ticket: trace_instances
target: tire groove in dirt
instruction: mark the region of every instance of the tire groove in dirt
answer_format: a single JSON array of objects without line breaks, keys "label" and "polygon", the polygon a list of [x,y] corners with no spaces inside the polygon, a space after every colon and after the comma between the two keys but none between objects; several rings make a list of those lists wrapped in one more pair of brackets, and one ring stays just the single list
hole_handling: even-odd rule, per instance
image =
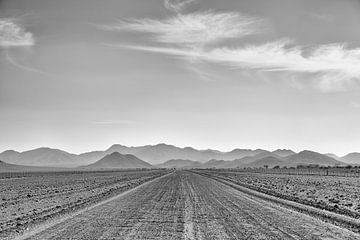
[{"label": "tire groove in dirt", "polygon": [[[263,217],[260,213],[258,215],[256,211],[252,211],[251,214],[247,214],[249,213],[243,211],[244,215],[246,214],[246,218],[249,219],[249,222],[252,222],[259,226],[261,226],[261,228],[267,232],[272,234],[273,232],[274,236],[280,235],[279,234],[279,233],[283,234],[288,239],[300,239],[300,238],[296,236],[296,232],[292,231],[291,229],[287,229],[287,231],[283,230],[282,227],[277,226],[277,225]],[[250,204],[246,202],[241,202],[241,205],[236,204],[236,202],[232,201],[232,200],[225,196],[224,197],[225,201],[234,209],[236,209],[240,211],[246,206],[247,208],[251,208],[251,204]],[[289,231],[290,233],[286,232]]]},{"label": "tire groove in dirt", "polygon": [[209,178],[231,187],[246,194],[272,202],[278,204],[282,206],[319,219],[326,222],[345,228],[356,233],[360,233],[360,220],[341,215],[331,212],[325,210],[317,209],[315,207],[304,205],[303,204],[280,198],[257,191],[246,186],[240,183],[235,183],[223,177],[215,176],[206,173],[200,172],[195,172],[198,174]]},{"label": "tire groove in dirt", "polygon": [[[262,219],[257,219],[253,216],[256,211],[252,211],[251,215],[249,214],[241,208],[237,208],[249,226],[250,225],[261,226],[261,231],[251,231],[250,226],[246,229],[239,221],[239,217],[235,216],[235,214],[232,214],[231,210],[234,210],[233,206],[237,206],[233,203],[235,199],[229,199],[229,195],[222,194],[218,194],[218,191],[224,191],[225,189],[215,185],[212,189],[208,188],[207,191],[209,191],[214,197],[207,200],[206,205],[214,207],[208,211],[215,212],[221,212],[223,217],[218,219],[219,223],[221,223],[224,230],[224,234],[217,239],[227,238],[225,239],[235,239],[241,237],[240,239],[252,238],[259,239],[263,236],[264,237],[274,237],[280,235],[277,233],[273,234],[269,226],[265,224],[260,221]],[[289,237],[289,235],[284,235],[288,238],[285,239],[294,239]],[[261,232],[266,232],[266,235],[261,235]],[[243,206],[244,204],[242,201],[241,203]],[[231,206],[231,208],[228,207]]]},{"label": "tire groove in dirt", "polygon": [[19,236],[16,236],[12,239],[17,240],[21,240],[29,238],[38,233],[46,230],[50,228],[67,220],[77,216],[85,212],[105,204],[114,200],[122,196],[130,193],[138,188],[151,183],[152,182],[160,178],[163,178],[172,173],[170,173],[155,178],[141,184],[140,185],[126,191],[107,199],[89,206],[76,212],[71,214],[65,215],[62,217],[49,222],[47,222],[42,225],[30,230],[31,231],[24,232],[24,234]]},{"label": "tire groove in dirt", "polygon": [[194,233],[194,215],[195,211],[193,201],[192,201],[194,197],[194,191],[193,186],[189,184],[189,181],[185,180],[186,181],[182,181],[182,185],[183,189],[188,189],[188,191],[186,191],[185,198],[184,219],[185,223],[184,224],[184,238],[185,240],[189,240],[202,239],[200,238],[195,238]]},{"label": "tire groove in dirt", "polygon": [[[307,217],[309,221],[297,221],[297,216],[302,217],[299,213],[291,211],[285,208],[278,207],[267,201],[260,201],[260,206],[255,205],[253,200],[242,193],[234,189],[220,183],[216,184],[214,183],[206,190],[208,194],[214,196],[218,201],[218,207],[225,203],[238,206],[236,208],[228,206],[223,209],[228,209],[234,211],[229,215],[237,215],[237,220],[235,217],[235,223],[232,223],[233,219],[227,215],[228,213],[224,211],[224,217],[227,218],[226,226],[238,226],[234,229],[230,229],[230,231],[236,232],[237,238],[230,237],[230,239],[313,239],[323,239],[327,236],[327,239],[359,239],[359,235],[350,232],[345,230],[346,235],[334,230],[334,229],[340,229],[330,224],[321,224],[314,219]],[[242,229],[243,234],[236,231],[242,227],[239,225],[235,225],[241,215],[248,217],[244,217],[247,223],[251,225],[246,229]],[[216,204],[210,202],[214,201],[213,198],[208,200],[208,205],[215,206]],[[252,232],[250,228],[256,226],[261,226],[257,230]],[[269,225],[277,230],[273,235],[272,232],[269,228]],[[287,214],[295,215],[293,217],[282,219]],[[223,196],[227,196],[233,200],[227,201]],[[320,224],[325,231],[318,230]],[[297,226],[290,223],[296,224],[296,222],[302,222]],[[219,207],[216,211],[221,212],[221,208]],[[208,180],[216,182],[216,181],[208,178]],[[232,197],[236,194],[237,199]],[[210,193],[214,190],[214,194]],[[228,195],[224,194],[228,191]],[[255,208],[259,207],[261,210]],[[243,197],[246,201],[242,200]],[[264,206],[266,203],[266,209]]]}]

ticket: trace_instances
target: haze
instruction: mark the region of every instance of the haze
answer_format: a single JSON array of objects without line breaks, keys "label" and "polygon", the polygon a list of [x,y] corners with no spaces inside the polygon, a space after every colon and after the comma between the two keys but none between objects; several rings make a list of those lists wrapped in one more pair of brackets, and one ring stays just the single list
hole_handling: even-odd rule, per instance
[{"label": "haze", "polygon": [[65,0],[59,1],[37,0],[1,0],[0,5],[0,151],[11,149],[21,151],[43,146],[57,148],[76,153],[99,149],[105,149],[115,143],[137,146],[164,142],[182,147],[189,146],[201,149],[211,148],[226,151],[236,148],[269,149],[288,148],[298,151],[306,149],[327,153],[331,152],[341,155],[360,150],[360,87],[360,2],[356,0],[243,0],[189,0],[185,1],[135,0]]}]

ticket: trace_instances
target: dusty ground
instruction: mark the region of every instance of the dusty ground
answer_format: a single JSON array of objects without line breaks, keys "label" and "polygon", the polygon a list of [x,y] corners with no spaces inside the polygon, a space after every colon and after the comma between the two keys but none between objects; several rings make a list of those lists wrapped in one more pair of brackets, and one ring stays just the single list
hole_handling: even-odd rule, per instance
[{"label": "dusty ground", "polygon": [[352,217],[355,218],[360,219],[360,195],[358,194],[360,191],[360,178],[356,177],[321,176],[315,175],[296,175],[274,174],[251,173],[243,172],[227,172],[212,170],[214,171],[202,171],[211,175],[224,177],[238,183],[260,191],[269,194],[298,202]]},{"label": "dusty ground", "polygon": [[31,173],[26,177],[18,178],[0,179],[0,240],[6,236],[15,234],[25,229],[51,219],[56,216],[69,212],[75,211],[103,200],[132,188],[154,178],[165,174],[170,171],[151,170],[153,171],[122,171],[100,172],[85,172]]},{"label": "dusty ground", "polygon": [[124,194],[104,203],[70,217],[58,221],[34,231],[27,232],[21,239],[344,239],[360,239],[360,235],[288,209],[284,208],[272,203],[246,194],[212,179],[185,171],[178,171],[144,184]]}]

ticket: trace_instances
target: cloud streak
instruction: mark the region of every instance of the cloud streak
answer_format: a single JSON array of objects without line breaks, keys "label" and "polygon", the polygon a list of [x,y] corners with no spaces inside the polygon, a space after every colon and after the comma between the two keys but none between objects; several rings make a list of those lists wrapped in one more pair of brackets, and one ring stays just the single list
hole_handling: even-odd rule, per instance
[{"label": "cloud streak", "polygon": [[32,33],[28,32],[22,27],[19,25],[15,19],[6,18],[2,18],[1,20],[0,18],[0,47],[4,48],[17,47],[21,47],[32,46],[35,44],[35,40]]},{"label": "cloud streak", "polygon": [[188,5],[196,1],[197,0],[165,0],[164,3],[164,7],[169,10],[179,13],[182,10]]},{"label": "cloud streak", "polygon": [[[346,90],[360,79],[360,48],[351,49],[341,43],[327,44],[306,48],[296,45],[291,41],[286,39],[253,45],[244,45],[240,47],[228,47],[225,40],[234,39],[239,39],[249,35],[260,33],[264,21],[258,18],[250,17],[234,12],[219,13],[212,11],[186,14],[182,14],[162,20],[146,19],[139,19],[122,21],[117,24],[105,27],[106,30],[119,31],[130,31],[151,34],[152,38],[156,44],[149,46],[120,45],[120,47],[141,51],[153,52],[175,56],[185,60],[190,64],[202,61],[225,65],[234,68],[255,70],[265,72],[282,72],[294,82],[306,74],[310,76],[311,82],[317,88],[323,91],[331,91]],[[181,1],[184,5],[186,1]]]},{"label": "cloud streak", "polygon": [[206,12],[202,12],[186,14],[185,15],[181,14],[177,16],[162,20],[144,19],[138,19],[125,21],[121,21],[113,25],[103,26],[101,29],[115,31],[132,31],[152,34],[154,39],[156,42],[176,45],[183,47],[196,48],[201,47],[207,44],[214,44],[227,39],[238,38],[244,37],[244,36],[256,34],[258,30],[256,26],[262,21],[256,18],[249,17],[236,13],[218,13],[211,11]]},{"label": "cloud streak", "polygon": [[12,56],[11,58],[9,51],[6,51],[6,60],[13,65],[18,68],[25,71],[41,74],[48,76],[50,76],[51,75],[41,70],[27,66],[24,65],[15,60]]},{"label": "cloud streak", "polygon": [[278,41],[270,43],[254,46],[246,46],[242,48],[233,49],[225,48],[218,48],[206,53],[200,57],[205,60],[220,63],[224,63],[237,68],[249,68],[263,71],[276,72],[283,72],[292,73],[294,77],[300,74],[314,74],[313,79],[317,80],[314,86],[323,91],[330,91],[345,90],[355,82],[360,80],[360,48],[350,49],[343,44],[337,44],[321,45],[310,50],[304,49],[298,46],[292,46],[288,41]]},{"label": "cloud streak", "polygon": [[[205,51],[230,39],[238,39],[249,35],[253,35],[261,32],[260,27],[263,23],[262,19],[246,16],[239,13],[229,12],[223,13],[211,11],[190,13],[191,14],[181,14],[177,11],[177,15],[164,20],[144,19],[140,19],[121,21],[116,24],[111,25],[101,26],[101,29],[113,31],[126,31],[150,34],[155,42],[173,48],[158,48],[157,51],[165,53],[168,51],[173,51],[172,55],[185,55],[177,52],[181,52],[186,51],[187,60],[186,67],[197,75],[202,79],[208,81],[212,81],[217,78],[214,74],[210,74],[201,67],[199,61],[196,61],[197,53]],[[191,2],[189,1],[181,1],[182,6]],[[172,4],[179,3],[178,1],[171,1]],[[165,1],[165,4],[170,4],[170,1]],[[195,58],[189,59],[191,54]],[[137,50],[141,50],[140,45]]]},{"label": "cloud streak", "polygon": [[38,69],[27,66],[20,63],[13,57],[10,54],[11,49],[17,48],[22,48],[31,47],[35,45],[35,39],[32,33],[27,31],[19,24],[17,19],[13,18],[0,18],[0,48],[4,48],[5,58],[8,62],[17,68],[26,71],[45,75],[50,76],[49,74],[45,72]]},{"label": "cloud streak", "polygon": [[352,85],[354,81],[360,80],[360,48],[354,49],[349,49],[341,44],[333,44],[320,46],[308,52],[297,46],[290,46],[290,43],[286,41],[278,41],[276,42],[268,43],[261,45],[251,45],[240,48],[226,48],[228,47],[216,48],[205,51],[195,51],[192,49],[186,49],[163,47],[133,46],[125,45],[110,45],[113,47],[121,47],[141,51],[153,52],[175,56],[187,60],[194,59],[221,64],[235,68],[244,69],[251,69],[269,72],[285,72],[295,74],[315,74],[314,78],[317,80],[316,87],[324,91],[346,90],[348,86]]}]

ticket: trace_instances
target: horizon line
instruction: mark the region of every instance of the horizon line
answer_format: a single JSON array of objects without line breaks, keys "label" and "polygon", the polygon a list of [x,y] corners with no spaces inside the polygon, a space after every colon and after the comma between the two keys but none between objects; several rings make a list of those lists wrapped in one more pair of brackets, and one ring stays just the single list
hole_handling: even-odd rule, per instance
[{"label": "horizon line", "polygon": [[351,151],[344,154],[337,154],[330,151],[324,152],[311,149],[305,148],[301,150],[295,150],[291,148],[277,148],[271,149],[258,147],[256,148],[243,147],[245,148],[238,147],[232,148],[229,150],[219,150],[215,148],[205,148],[207,149],[198,148],[190,146],[180,146],[178,145],[161,142],[160,142],[155,144],[135,145],[128,145],[117,143],[112,144],[108,147],[104,149],[96,149],[84,151],[75,152],[67,150],[64,148],[52,146],[42,146],[30,148],[23,150],[15,150],[15,148],[2,150],[0,154],[5,152],[8,151],[13,151],[18,152],[20,153],[43,148],[46,149],[58,150],[66,152],[70,154],[79,155],[91,152],[100,151],[105,151],[109,149],[115,145],[118,145],[130,148],[132,148],[150,146],[154,146],[163,145],[170,146],[183,149],[187,148],[191,148],[198,151],[216,151],[222,153],[228,153],[235,150],[252,150],[250,151],[262,150],[270,152],[273,152],[279,150],[288,150],[292,151],[296,153],[299,153],[303,151],[308,151],[317,152],[323,154],[332,154],[336,156],[337,157],[343,157],[349,154],[354,153],[360,153],[360,151]]}]

